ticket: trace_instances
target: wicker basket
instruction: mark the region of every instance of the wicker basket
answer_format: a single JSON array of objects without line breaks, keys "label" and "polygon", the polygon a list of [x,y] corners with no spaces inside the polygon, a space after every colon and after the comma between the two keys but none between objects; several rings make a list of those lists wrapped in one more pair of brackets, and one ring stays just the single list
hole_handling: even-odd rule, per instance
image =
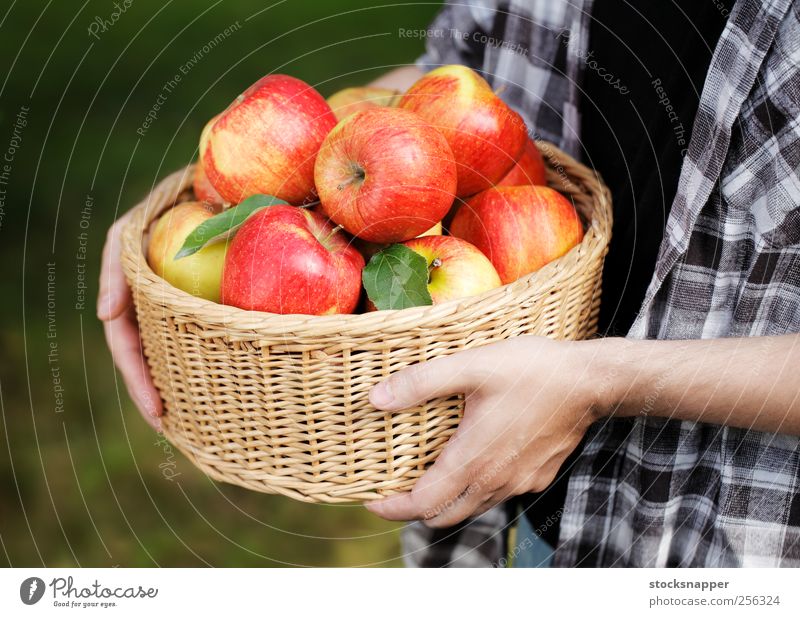
[{"label": "wicker basket", "polygon": [[461,396],[439,399],[401,413],[383,413],[368,404],[368,390],[391,373],[408,365],[528,333],[562,339],[582,339],[595,331],[600,298],[601,272],[611,230],[611,195],[596,174],[548,143],[538,144],[548,162],[549,184],[572,198],[588,227],[583,242],[562,258],[513,283],[478,296],[434,306],[352,315],[316,316],[271,314],[246,311],[205,301],[173,287],[152,272],[143,254],[149,224],[176,201],[187,198],[192,174],[191,166],[168,177],[135,209],[123,235],[123,266],[132,287],[145,351],[157,387],[165,403],[164,430],[166,437],[209,477],[255,490],[315,502],[342,502],[371,499],[410,488],[439,453],[458,425],[464,402]]}]

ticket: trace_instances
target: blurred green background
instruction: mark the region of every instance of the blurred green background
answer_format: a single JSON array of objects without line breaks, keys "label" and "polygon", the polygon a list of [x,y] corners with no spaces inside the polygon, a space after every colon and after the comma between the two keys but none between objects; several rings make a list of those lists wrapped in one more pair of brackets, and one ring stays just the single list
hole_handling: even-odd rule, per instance
[{"label": "blurred green background", "polygon": [[[397,526],[380,521],[360,507],[311,505],[213,483],[177,454],[167,451],[136,413],[113,367],[94,310],[100,255],[108,226],[120,213],[138,202],[162,176],[192,161],[202,125],[256,79],[270,72],[290,73],[314,85],[326,96],[341,88],[366,82],[394,66],[409,63],[422,51],[422,40],[398,36],[398,30],[426,27],[440,3],[377,4],[358,0],[196,2],[189,0],[118,0],[120,15],[113,1],[25,1],[0,8],[0,239],[3,269],[0,308],[3,324],[0,346],[0,534],[2,563],[14,566],[248,566],[295,565],[316,566],[401,565]],[[143,138],[136,134],[166,84],[207,43],[237,21],[239,26],[196,62],[167,97]],[[169,482],[161,471],[171,465],[179,476]],[[86,250],[85,273],[77,256],[83,246]],[[55,389],[56,378],[63,389],[63,405]],[[86,282],[84,305],[79,284],[83,276]]]}]

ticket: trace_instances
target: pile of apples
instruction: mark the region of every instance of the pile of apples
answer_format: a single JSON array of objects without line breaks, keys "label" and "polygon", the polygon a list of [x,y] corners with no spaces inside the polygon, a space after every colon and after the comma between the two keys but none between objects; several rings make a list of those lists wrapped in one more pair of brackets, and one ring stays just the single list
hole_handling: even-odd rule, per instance
[{"label": "pile of apples", "polygon": [[[255,83],[205,126],[200,139],[200,155],[193,186],[196,201],[182,202],[164,213],[150,233],[148,260],[154,271],[175,286],[200,297],[249,310],[317,315],[408,306],[404,287],[420,263],[428,296],[415,303],[431,304],[479,294],[530,273],[571,250],[583,237],[582,223],[571,202],[545,185],[545,166],[521,116],[507,106],[482,77],[467,67],[449,64],[429,72],[404,93],[373,87],[348,88],[326,100],[308,84],[287,75],[268,75]],[[231,226],[221,235],[211,222],[224,216]],[[403,261],[409,254],[420,262]]]}]

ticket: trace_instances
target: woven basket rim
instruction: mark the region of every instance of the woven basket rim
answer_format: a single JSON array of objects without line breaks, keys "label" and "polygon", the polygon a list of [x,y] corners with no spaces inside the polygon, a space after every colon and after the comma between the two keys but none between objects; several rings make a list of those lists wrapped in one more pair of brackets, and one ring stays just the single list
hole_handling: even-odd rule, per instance
[{"label": "woven basket rim", "polygon": [[180,194],[191,188],[194,163],[165,177],[146,198],[133,208],[131,218],[122,231],[123,268],[134,292],[145,294],[151,302],[224,329],[228,335],[237,330],[245,332],[283,333],[292,332],[308,334],[334,332],[342,329],[363,331],[370,330],[403,330],[461,312],[467,306],[483,303],[490,305],[507,296],[513,297],[517,291],[533,286],[544,292],[562,285],[569,279],[573,270],[582,262],[591,260],[597,253],[605,253],[610,239],[611,201],[609,192],[598,173],[587,168],[549,142],[537,141],[543,156],[548,163],[548,178],[559,177],[553,167],[569,170],[571,180],[577,176],[582,180],[573,191],[557,189],[569,198],[570,194],[591,194],[594,198],[591,219],[588,223],[583,240],[566,254],[536,271],[513,282],[478,295],[434,305],[351,314],[314,315],[298,314],[278,314],[246,310],[196,297],[173,286],[153,272],[145,257],[143,241],[151,223],[165,208],[153,211],[151,205],[163,201],[156,197],[167,191],[175,196],[167,201],[175,204]]}]

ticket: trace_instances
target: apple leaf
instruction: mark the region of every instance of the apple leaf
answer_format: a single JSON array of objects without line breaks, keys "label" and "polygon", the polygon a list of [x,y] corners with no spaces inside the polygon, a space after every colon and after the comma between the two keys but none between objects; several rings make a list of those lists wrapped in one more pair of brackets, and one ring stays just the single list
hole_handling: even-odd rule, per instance
[{"label": "apple leaf", "polygon": [[206,220],[195,228],[187,237],[181,249],[175,254],[174,261],[192,255],[208,244],[222,241],[228,238],[255,212],[269,206],[276,205],[286,205],[286,202],[269,195],[258,194],[250,197],[233,207],[229,208]]},{"label": "apple leaf", "polygon": [[427,286],[428,282],[428,265],[426,259],[403,244],[393,244],[374,255],[362,272],[362,280],[368,296],[374,305],[380,310],[393,309],[401,309],[417,306],[431,305],[433,302]]}]

